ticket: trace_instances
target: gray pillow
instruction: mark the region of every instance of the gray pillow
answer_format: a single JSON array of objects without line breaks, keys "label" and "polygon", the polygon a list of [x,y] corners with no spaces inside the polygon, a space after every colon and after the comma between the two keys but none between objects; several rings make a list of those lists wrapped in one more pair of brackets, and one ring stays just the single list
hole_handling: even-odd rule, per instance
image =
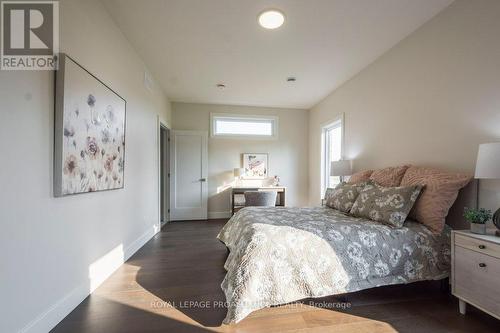
[{"label": "gray pillow", "polygon": [[360,192],[350,211],[351,214],[357,217],[361,217],[384,223],[396,227],[402,227],[410,211],[418,197],[422,189],[421,185],[393,187],[384,187],[370,181]]},{"label": "gray pillow", "polygon": [[360,192],[365,186],[366,182],[358,184],[349,184],[342,182],[334,188],[328,188],[325,194],[325,202],[326,206],[336,209],[342,212],[348,213],[350,211]]}]

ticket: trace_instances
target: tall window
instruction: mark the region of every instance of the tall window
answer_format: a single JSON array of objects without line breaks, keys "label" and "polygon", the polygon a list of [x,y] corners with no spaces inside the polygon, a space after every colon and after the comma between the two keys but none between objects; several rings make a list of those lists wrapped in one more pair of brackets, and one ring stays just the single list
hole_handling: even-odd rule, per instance
[{"label": "tall window", "polygon": [[342,158],[343,140],[343,117],[341,116],[332,122],[322,127],[322,162],[321,195],[323,197],[325,192],[328,187],[333,187],[340,183],[340,178],[336,177],[330,176],[330,170],[331,162],[340,160]]},{"label": "tall window", "polygon": [[228,137],[257,138],[264,138],[271,139],[277,137],[278,125],[278,118],[271,116],[234,115],[226,114],[211,114],[211,128],[212,136]]}]

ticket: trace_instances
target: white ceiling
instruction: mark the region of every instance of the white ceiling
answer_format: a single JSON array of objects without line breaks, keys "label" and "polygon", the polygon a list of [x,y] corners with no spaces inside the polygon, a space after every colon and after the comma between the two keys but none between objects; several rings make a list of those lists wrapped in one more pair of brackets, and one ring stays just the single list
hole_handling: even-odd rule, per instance
[{"label": "white ceiling", "polygon": [[[452,0],[178,0],[103,0],[108,10],[172,101],[298,108],[310,108],[432,17],[450,4]],[[279,8],[285,13],[287,20],[281,28],[274,30],[266,30],[257,25],[257,15],[266,8]],[[228,87],[222,91],[214,87],[218,83],[225,83]],[[293,83],[286,82],[287,76],[297,76],[297,81]]]}]

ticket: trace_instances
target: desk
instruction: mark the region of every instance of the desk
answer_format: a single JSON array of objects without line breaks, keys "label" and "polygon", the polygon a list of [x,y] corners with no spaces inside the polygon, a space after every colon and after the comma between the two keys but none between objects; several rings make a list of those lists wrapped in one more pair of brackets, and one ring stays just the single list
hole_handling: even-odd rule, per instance
[{"label": "desk", "polygon": [[285,206],[286,200],[285,202],[286,196],[286,187],[280,186],[255,187],[250,187],[246,186],[244,187],[232,187],[231,202],[231,207],[232,207],[231,211],[233,216],[239,209],[245,207],[244,203],[239,200],[235,200],[235,196],[242,195],[247,191],[276,191],[277,195],[276,206]]}]

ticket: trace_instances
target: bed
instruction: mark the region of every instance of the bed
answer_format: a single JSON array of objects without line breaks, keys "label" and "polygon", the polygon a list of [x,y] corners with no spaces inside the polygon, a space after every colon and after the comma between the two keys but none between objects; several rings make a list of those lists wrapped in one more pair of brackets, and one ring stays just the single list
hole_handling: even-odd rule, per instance
[{"label": "bed", "polygon": [[[230,252],[224,266],[227,272],[221,286],[226,296],[228,311],[224,323],[236,323],[255,310],[275,305],[284,304],[306,298],[341,294],[386,285],[408,283],[425,280],[436,280],[448,277],[450,270],[450,226],[446,227],[441,234],[435,235],[422,224],[407,220],[402,228],[394,228],[366,219],[353,217],[327,207],[303,208],[271,207],[247,207],[232,217],[217,236],[228,248]],[[467,200],[461,195],[450,212],[457,227],[463,222],[458,216]],[[461,191],[470,192],[473,186],[469,186]]]}]

